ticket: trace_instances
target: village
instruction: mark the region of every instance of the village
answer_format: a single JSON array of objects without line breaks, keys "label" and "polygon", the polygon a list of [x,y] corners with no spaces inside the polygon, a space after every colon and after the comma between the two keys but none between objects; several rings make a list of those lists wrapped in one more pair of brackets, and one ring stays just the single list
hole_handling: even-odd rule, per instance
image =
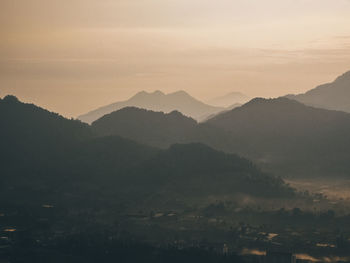
[{"label": "village", "polygon": [[[13,208],[0,212],[0,262],[4,263],[11,262],[12,255],[21,256],[20,250],[39,251],[44,254],[78,238],[92,244],[107,242],[142,242],[157,247],[174,248],[181,250],[193,248],[212,252],[222,256],[234,254],[239,256],[246,262],[256,263],[293,262],[350,262],[349,254],[350,248],[350,230],[347,224],[349,216],[337,217],[329,211],[313,217],[309,214],[297,209],[290,211],[259,212],[246,210],[242,210],[231,213],[220,212],[222,204],[216,204],[202,209],[186,211],[157,211],[129,213],[115,211],[112,215],[109,211],[88,209],[76,210],[68,210],[48,204],[29,209]],[[330,226],[330,221],[338,226]],[[307,215],[310,220],[304,220]]]}]

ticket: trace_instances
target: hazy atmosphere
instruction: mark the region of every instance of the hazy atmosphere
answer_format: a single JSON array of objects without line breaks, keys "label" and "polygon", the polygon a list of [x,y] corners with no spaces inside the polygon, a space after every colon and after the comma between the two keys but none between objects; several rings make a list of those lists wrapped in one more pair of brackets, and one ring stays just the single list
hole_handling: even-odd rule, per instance
[{"label": "hazy atmosphere", "polygon": [[346,0],[141,0],[50,0],[1,0],[0,8],[0,95],[13,94],[25,101],[30,101],[69,117],[74,117],[105,104],[126,99],[141,90],[170,92],[184,90],[204,101],[234,91],[239,91],[251,97],[273,97],[287,94],[304,92],[322,83],[330,82],[350,68],[350,1]]},{"label": "hazy atmosphere", "polygon": [[0,263],[329,263],[350,263],[350,0],[36,0],[0,0]]}]

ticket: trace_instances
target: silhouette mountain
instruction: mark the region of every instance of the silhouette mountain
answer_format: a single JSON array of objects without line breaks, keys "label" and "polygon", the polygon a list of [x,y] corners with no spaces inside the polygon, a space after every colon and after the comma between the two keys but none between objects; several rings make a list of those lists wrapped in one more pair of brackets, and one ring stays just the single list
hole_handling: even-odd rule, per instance
[{"label": "silhouette mountain", "polygon": [[68,120],[61,116],[38,107],[32,104],[27,104],[20,102],[15,96],[7,96],[0,101],[0,154],[3,164],[3,169],[7,168],[13,171],[26,171],[45,167],[52,164],[57,159],[59,155],[63,156],[65,152],[71,150],[74,144],[92,136],[89,126],[79,121]]},{"label": "silhouette mountain", "polygon": [[158,112],[132,107],[127,107],[106,115],[92,123],[91,126],[96,135],[101,136],[105,136],[114,135],[126,138],[155,147],[163,148],[167,148],[173,144],[180,143],[189,143],[198,142],[211,145],[217,148],[221,149],[227,145],[224,138],[228,138],[229,134],[226,132],[211,126],[204,123],[198,123],[194,120],[181,114],[182,113],[176,111],[166,114],[162,112]]},{"label": "silhouette mountain", "polygon": [[199,196],[206,197],[209,195],[224,195],[238,193],[245,193],[253,196],[268,197],[291,197],[295,195],[294,191],[291,187],[286,186],[282,179],[270,176],[263,173],[249,161],[236,155],[217,151],[205,145],[198,143],[190,144],[174,144],[168,149],[164,150],[141,166],[141,170],[145,172],[143,177],[138,177],[136,181],[143,185],[146,183],[151,184],[151,190],[155,191],[160,188],[170,193],[180,194],[182,196]]},{"label": "silhouette mountain", "polygon": [[334,82],[321,85],[303,94],[295,95],[288,95],[285,97],[296,100],[305,104],[321,108],[350,112],[350,71],[338,77]]},{"label": "silhouette mountain", "polygon": [[158,151],[148,146],[144,146],[132,141],[114,136],[110,137],[97,138],[93,132],[90,126],[80,121],[66,119],[58,114],[47,111],[32,104],[26,104],[19,101],[14,96],[8,96],[0,101],[0,152],[1,168],[4,176],[0,178],[3,186],[14,184],[18,186],[27,185],[36,188],[36,185],[45,185],[69,187],[69,182],[97,178],[101,176],[108,176],[128,170],[132,165],[148,158]]},{"label": "silhouette mountain", "polygon": [[248,102],[249,98],[248,96],[239,92],[232,92],[223,96],[217,97],[208,101],[207,103],[214,106],[221,107],[229,108],[236,104],[242,104]]},{"label": "silhouette mountain", "polygon": [[214,113],[220,112],[223,108],[208,105],[194,98],[184,91],[179,91],[169,94],[165,94],[160,91],[156,91],[152,93],[148,93],[144,91],[138,93],[126,101],[118,102],[102,107],[77,117],[84,122],[91,123],[104,115],[123,108],[131,106],[156,111],[161,111],[167,113],[171,112],[175,110],[179,111],[185,115],[193,118],[199,121]]},{"label": "silhouette mountain", "polygon": [[117,135],[156,147],[166,148],[175,143],[202,143],[219,150],[240,155],[253,160],[268,170],[278,174],[295,176],[300,175],[304,176],[319,175],[345,175],[350,169],[347,160],[349,142],[347,135],[350,130],[350,114],[311,107],[287,98],[269,99],[256,98],[244,105],[229,111],[223,112],[203,123],[197,123],[192,119],[188,118],[177,112],[167,114],[134,108],[126,108],[112,113],[103,117],[92,124],[93,131],[100,136]]},{"label": "silhouette mountain", "polygon": [[181,114],[180,112],[176,111],[166,114],[162,112],[158,112],[132,107],[127,107],[106,115],[92,123],[92,127],[95,132],[101,136],[117,135],[137,141],[142,143],[164,148],[169,146],[174,143],[182,143],[186,142],[186,137],[190,130],[196,127],[197,122],[194,120]]},{"label": "silhouette mountain", "polygon": [[[75,120],[69,120],[31,104],[21,103],[12,95],[0,100],[0,123],[2,128],[0,132],[0,157],[1,163],[0,191],[8,202],[24,201],[37,203],[49,200],[69,206],[83,203],[101,200],[111,201],[122,196],[129,200],[133,200],[158,193],[170,198],[174,195],[184,194],[188,197],[225,193],[229,194],[242,193],[258,196],[275,197],[294,197],[294,190],[289,187],[280,179],[264,174],[249,161],[234,155],[219,152],[201,144],[176,145],[164,151],[116,136],[108,136],[96,137],[92,128],[88,125]],[[194,120],[186,118],[177,112],[164,115],[175,121],[183,121],[191,125],[195,124]],[[131,108],[124,111],[136,110]]]},{"label": "silhouette mountain", "polygon": [[219,115],[209,120],[205,124],[217,129],[225,131],[230,134],[229,138],[225,138],[226,142],[225,150],[237,153],[250,158],[278,172],[295,175],[299,174],[308,175],[332,174],[344,175],[350,172],[350,166],[347,160],[349,155],[350,143],[348,136],[350,132],[350,114],[322,109],[314,108],[286,98],[268,99],[256,98],[244,105],[231,111]]},{"label": "silhouette mountain", "polygon": [[236,104],[231,105],[224,110],[221,111],[217,113],[213,114],[209,116],[201,122],[203,122],[203,123],[209,120],[210,119],[214,118],[216,116],[229,111],[241,106],[243,105],[239,103],[234,103]]}]

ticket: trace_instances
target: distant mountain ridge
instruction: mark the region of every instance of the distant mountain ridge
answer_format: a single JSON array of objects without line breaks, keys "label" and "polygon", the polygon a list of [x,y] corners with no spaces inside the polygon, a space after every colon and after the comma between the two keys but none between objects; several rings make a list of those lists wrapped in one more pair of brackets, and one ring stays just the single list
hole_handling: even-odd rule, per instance
[{"label": "distant mountain ridge", "polygon": [[[205,144],[215,149],[229,153],[234,153],[254,161],[266,169],[277,174],[293,176],[297,175],[304,176],[333,176],[338,175],[347,176],[350,172],[349,158],[350,152],[350,114],[344,112],[315,108],[287,98],[268,99],[256,98],[240,107],[219,114],[205,122],[199,123],[176,111],[167,114],[153,111],[129,107],[104,116],[90,126],[78,121],[70,121],[56,114],[48,112],[33,105],[24,104],[13,98],[7,97],[1,101],[2,126],[7,128],[0,131],[1,138],[11,138],[2,141],[2,147],[3,160],[12,155],[16,157],[17,150],[23,149],[21,159],[24,163],[31,159],[26,156],[39,156],[38,160],[45,166],[49,157],[56,152],[49,149],[60,149],[60,155],[56,158],[63,158],[66,152],[79,142],[75,138],[84,138],[89,142],[96,136],[104,139],[103,151],[111,154],[107,159],[113,158],[113,149],[109,148],[108,137],[121,136],[143,144],[155,147],[166,148],[175,143],[200,143]],[[28,148],[22,147],[29,143],[33,149],[29,155]],[[14,107],[11,111],[6,107]],[[95,147],[103,147],[100,143]],[[81,156],[87,155],[81,151]],[[35,126],[35,130],[28,129]]]},{"label": "distant mountain ridge", "polygon": [[126,108],[109,114],[92,124],[94,131],[101,136],[113,134],[134,140],[157,147],[166,148],[175,143],[202,143],[219,150],[231,153],[235,153],[253,160],[265,168],[278,174],[289,175],[325,175],[329,174],[346,175],[350,170],[347,157],[350,152],[350,142],[347,137],[350,132],[350,114],[341,112],[310,107],[296,101],[281,97],[276,99],[270,99],[256,98],[240,107],[220,113],[207,121],[202,123],[197,123],[177,112],[174,118],[171,114],[167,114],[134,108]]},{"label": "distant mountain ridge", "polygon": [[321,108],[350,112],[350,70],[337,78],[331,83],[324,84],[317,87],[303,94],[293,95],[288,95],[285,97],[296,100],[305,104]]},{"label": "distant mountain ridge", "polygon": [[156,111],[161,111],[165,113],[171,112],[175,110],[179,111],[185,115],[200,121],[204,120],[207,117],[223,110],[225,108],[208,105],[194,98],[184,91],[178,91],[173,93],[165,94],[161,91],[157,91],[150,93],[142,91],[125,101],[118,102],[102,107],[80,116],[77,118],[89,124],[103,116],[114,111],[127,107],[136,107]]},{"label": "distant mountain ridge", "polygon": [[243,104],[249,101],[250,98],[246,95],[240,92],[232,92],[223,96],[217,97],[210,100],[207,103],[214,106],[228,108],[233,106],[234,105]]},{"label": "distant mountain ridge", "polygon": [[325,174],[336,174],[347,175],[350,171],[350,167],[348,157],[350,153],[350,114],[344,112],[334,111],[307,106],[299,102],[285,98],[270,99],[256,98],[237,109],[220,114],[204,123],[214,128],[230,133],[225,151],[232,151],[249,158],[267,167],[287,175],[300,174],[318,175]]},{"label": "distant mountain ridge", "polygon": [[127,107],[120,110],[105,115],[91,124],[92,129],[101,136],[116,135],[131,139],[143,143],[159,147],[166,148],[175,143],[184,143],[189,132],[197,126],[197,122],[193,119],[185,116],[181,113],[177,111],[173,111],[170,113],[157,112],[133,107]]}]

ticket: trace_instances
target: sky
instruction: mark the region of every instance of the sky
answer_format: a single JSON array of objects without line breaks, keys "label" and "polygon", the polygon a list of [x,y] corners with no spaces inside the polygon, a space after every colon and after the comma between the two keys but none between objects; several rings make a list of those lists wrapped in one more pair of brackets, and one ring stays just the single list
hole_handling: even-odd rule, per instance
[{"label": "sky", "polygon": [[203,101],[237,90],[252,97],[275,97],[287,94],[304,92],[320,84],[333,81],[338,75],[350,70],[350,0],[49,0],[0,0],[0,98],[10,93],[25,101],[32,102],[68,117],[74,117],[100,106],[125,99],[142,90],[150,91],[159,90],[167,93],[183,89]]}]

